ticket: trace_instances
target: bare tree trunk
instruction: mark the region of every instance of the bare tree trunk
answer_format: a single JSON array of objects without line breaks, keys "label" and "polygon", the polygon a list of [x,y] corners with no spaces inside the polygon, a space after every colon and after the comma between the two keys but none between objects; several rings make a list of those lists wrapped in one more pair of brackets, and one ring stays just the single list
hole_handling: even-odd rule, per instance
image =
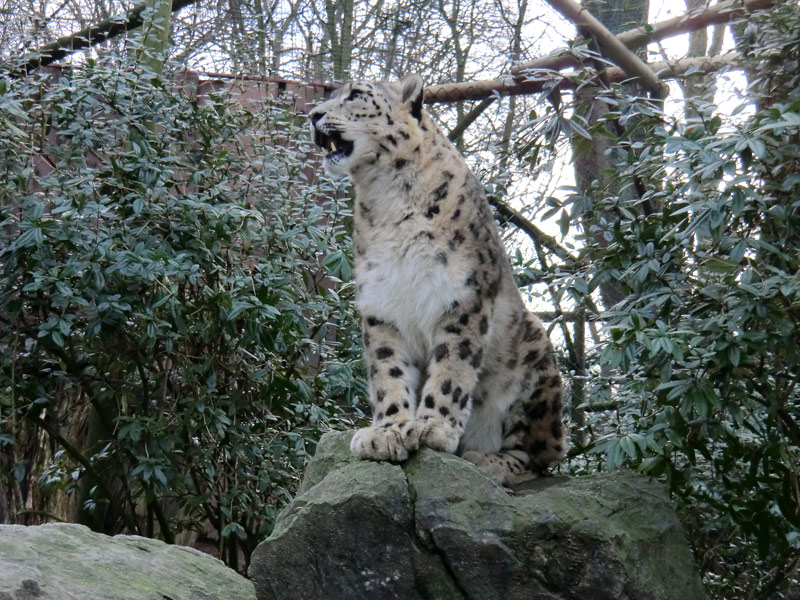
[{"label": "bare tree trunk", "polygon": [[[343,81],[349,77],[350,67],[352,59],[353,11],[354,7],[353,0],[326,0],[326,10],[327,20],[326,27],[330,45],[330,50],[333,67],[333,80],[338,81]],[[340,24],[341,28],[336,27]]]},{"label": "bare tree trunk", "polygon": [[[444,0],[440,0],[437,4],[439,12],[450,28],[450,38],[453,44],[453,56],[455,63],[455,82],[459,83],[465,80],[467,63],[474,39],[475,11],[475,2],[471,3],[467,10],[462,10],[461,0],[456,0],[448,5]],[[464,103],[459,101],[456,105],[456,123],[462,123],[466,114]],[[455,142],[456,147],[463,152],[463,137],[459,137]],[[465,13],[468,13],[466,31],[463,24]],[[462,42],[462,36],[466,37],[466,42]]]},{"label": "bare tree trunk", "polygon": [[[574,169],[576,184],[580,190],[589,190],[595,180],[605,187],[612,185],[607,179],[606,173],[614,171],[617,157],[611,148],[612,142],[605,137],[595,136],[586,151],[575,150]],[[608,29],[614,34],[634,26],[646,25],[649,8],[649,0],[585,0],[583,5]],[[582,116],[590,128],[595,125],[602,116],[614,109],[598,95],[598,88],[591,86],[584,86],[575,93],[576,114]],[[604,282],[600,287],[600,293],[604,307],[607,309],[621,301],[625,297],[621,286],[613,282]],[[612,192],[622,197],[631,196],[635,186],[617,184]],[[595,243],[602,248],[606,246],[607,242],[602,235],[595,235]],[[628,84],[629,94],[640,94],[642,90],[633,84]],[[613,215],[608,214],[605,218],[614,219]],[[591,222],[583,225],[589,230]]]},{"label": "bare tree trunk", "polygon": [[[588,146],[577,147],[573,141],[574,168],[576,187],[587,193],[596,181],[611,194],[624,198],[632,196],[637,187],[610,180],[608,174],[614,172],[619,157],[613,147],[613,142],[606,137],[595,135]],[[571,371],[576,375],[572,381],[572,418],[575,425],[577,446],[582,447],[586,442],[585,432],[586,416],[583,406],[586,400],[586,354],[585,305],[579,305],[576,310],[580,315],[573,324],[572,342],[568,353]],[[650,0],[584,0],[583,5],[612,33],[616,34],[633,26],[643,26],[647,21]],[[599,119],[615,109],[602,98],[599,87],[589,85],[575,91],[575,114],[583,117],[589,129],[596,125]],[[608,309],[624,299],[623,289],[617,282],[605,281],[600,286],[599,291],[604,308]],[[601,248],[606,247],[608,243],[601,232],[592,236],[595,244]],[[644,91],[641,85],[627,84],[627,93],[638,95]],[[605,213],[602,218],[610,223],[617,218],[615,214]],[[585,230],[589,231],[593,223],[587,219],[582,223]],[[643,61],[646,53],[641,48],[637,53]]]},{"label": "bare tree trunk", "polygon": [[383,68],[383,76],[385,80],[391,77],[395,65],[396,55],[401,28],[400,19],[400,10],[399,6],[395,6],[392,11],[391,16],[391,32]]},{"label": "bare tree trunk", "polygon": [[[518,64],[521,58],[522,38],[523,27],[525,23],[528,3],[527,0],[518,0],[517,13],[517,18],[514,24],[512,45],[509,59],[512,65]],[[505,120],[501,145],[501,168],[505,169],[508,159],[511,137],[513,133],[516,115],[516,96],[510,96],[509,101],[508,112]]]},{"label": "bare tree trunk", "polygon": [[139,59],[139,63],[145,66],[157,76],[161,74],[169,52],[169,39],[171,28],[172,0],[147,0],[143,18],[144,18],[141,33],[141,43]]},{"label": "bare tree trunk", "polygon": [[[687,120],[698,117],[704,112],[703,107],[711,105],[713,101],[715,89],[713,78],[709,75],[699,73],[681,80],[681,85],[684,95],[684,109]],[[712,56],[719,53],[722,46],[726,27],[718,24],[714,29],[710,48],[707,28],[699,29],[689,33],[689,40],[688,57]],[[702,9],[706,4],[706,0],[685,0],[687,11],[694,11]]]},{"label": "bare tree trunk", "polygon": [[283,51],[283,41],[286,34],[290,27],[296,22],[301,0],[295,0],[290,6],[289,14],[279,23],[273,20],[274,24],[273,29],[273,39],[271,44],[272,54],[271,71],[276,72],[281,71],[281,62]]},{"label": "bare tree trunk", "polygon": [[[257,50],[256,65],[258,75],[262,77],[266,76],[267,71],[266,40],[266,22],[262,0],[253,0],[256,20],[256,29],[255,33]],[[273,61],[275,56],[273,51]]]},{"label": "bare tree trunk", "polygon": [[349,78],[352,59],[353,23],[353,0],[342,0],[342,22],[340,52],[338,59],[338,66],[337,79],[343,81]]},{"label": "bare tree trunk", "polygon": [[[69,520],[84,525],[97,532],[106,532],[104,526],[106,518],[106,512],[101,503],[93,507],[92,488],[97,484],[85,473],[79,482],[78,501],[74,507],[75,512]],[[91,456],[100,449],[107,439],[108,435],[104,428],[97,410],[92,407],[87,419],[85,439],[81,445],[85,455]],[[109,409],[114,409],[113,405],[109,404]]]}]

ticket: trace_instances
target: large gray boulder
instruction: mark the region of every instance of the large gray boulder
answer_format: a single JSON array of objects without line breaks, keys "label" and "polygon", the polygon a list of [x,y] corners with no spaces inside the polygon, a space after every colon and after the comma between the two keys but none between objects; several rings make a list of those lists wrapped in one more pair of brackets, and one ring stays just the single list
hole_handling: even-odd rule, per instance
[{"label": "large gray boulder", "polygon": [[510,491],[495,485],[467,462],[454,456],[423,449],[402,466],[357,460],[349,454],[350,432],[325,434],[294,501],[279,515],[273,534],[254,551],[249,572],[260,600],[380,600],[384,599],[477,600],[700,600],[705,596],[680,524],[660,485],[634,473],[619,472],[580,478],[553,477],[538,479]]},{"label": "large gray boulder", "polygon": [[83,526],[72,524],[50,524],[37,526],[0,525],[0,600],[255,600],[255,593],[252,583],[211,556],[192,549],[136,536],[121,536],[111,537],[96,533]]}]

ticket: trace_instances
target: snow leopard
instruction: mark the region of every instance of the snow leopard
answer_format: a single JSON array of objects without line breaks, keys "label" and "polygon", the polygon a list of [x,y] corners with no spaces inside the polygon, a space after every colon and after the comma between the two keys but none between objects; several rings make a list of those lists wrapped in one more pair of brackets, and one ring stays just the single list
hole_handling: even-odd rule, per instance
[{"label": "snow leopard", "polygon": [[349,82],[309,113],[314,141],[327,152],[322,162],[328,174],[349,177],[355,192],[353,246],[357,306],[360,313],[373,423],[353,434],[351,451],[360,458],[401,463],[422,446],[462,456],[498,484],[511,485],[547,470],[565,456],[567,445],[562,417],[562,381],[553,347],[542,322],[525,308],[482,184],[424,107],[424,87],[421,77],[412,74],[397,82]]}]

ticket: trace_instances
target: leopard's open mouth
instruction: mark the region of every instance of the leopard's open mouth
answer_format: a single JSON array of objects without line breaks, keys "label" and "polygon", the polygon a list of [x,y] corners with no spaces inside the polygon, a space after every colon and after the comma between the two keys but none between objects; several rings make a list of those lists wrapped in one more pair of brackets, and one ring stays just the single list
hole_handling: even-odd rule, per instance
[{"label": "leopard's open mouth", "polygon": [[326,132],[321,131],[318,127],[314,127],[314,141],[318,146],[329,151],[325,158],[330,158],[335,155],[349,156],[352,152],[354,148],[353,142],[348,140],[343,139],[341,133],[337,130],[330,130]]}]

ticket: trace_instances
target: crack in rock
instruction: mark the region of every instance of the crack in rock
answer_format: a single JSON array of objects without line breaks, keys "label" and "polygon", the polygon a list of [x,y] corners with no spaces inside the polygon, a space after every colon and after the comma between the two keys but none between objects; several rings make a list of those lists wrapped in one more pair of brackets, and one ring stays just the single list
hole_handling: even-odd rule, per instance
[{"label": "crack in rock", "polygon": [[[433,535],[429,532],[425,531],[418,527],[417,520],[417,491],[404,468],[402,470],[407,485],[409,497],[411,501],[411,535],[417,546],[430,552],[439,559],[444,574],[452,585],[461,595],[464,600],[470,600],[469,594],[463,589],[456,573],[452,568],[444,551],[437,546]],[[436,598],[428,596],[429,600],[439,600]],[[419,576],[415,567],[415,579]],[[421,589],[420,593],[425,593]]]}]

